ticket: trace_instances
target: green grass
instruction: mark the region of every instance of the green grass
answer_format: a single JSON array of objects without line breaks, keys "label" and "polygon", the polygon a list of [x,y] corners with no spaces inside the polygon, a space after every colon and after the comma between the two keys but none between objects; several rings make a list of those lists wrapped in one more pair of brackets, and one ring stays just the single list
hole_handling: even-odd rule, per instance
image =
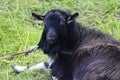
[{"label": "green grass", "polygon": [[[120,0],[0,0],[0,57],[14,52],[18,52],[23,51],[27,49],[31,46],[33,46],[37,44],[40,39],[43,28],[43,26],[41,23],[41,22],[36,21],[32,18],[31,13],[34,12],[41,14],[45,14],[48,11],[52,9],[61,9],[72,13],[79,12],[80,15],[77,21],[83,24],[83,25],[90,26],[97,29],[101,30],[112,35],[119,40],[120,40]],[[5,60],[0,61],[0,80],[50,80],[49,70],[41,70],[30,72],[26,71],[19,74],[17,74],[13,73],[11,68],[10,65],[26,65],[28,62],[30,65],[34,65],[40,62],[46,61],[47,60],[47,56],[42,53],[44,52],[40,51],[37,51],[32,53],[26,57],[24,55],[20,55],[15,57],[11,59]],[[38,25],[39,22],[42,25]]]}]

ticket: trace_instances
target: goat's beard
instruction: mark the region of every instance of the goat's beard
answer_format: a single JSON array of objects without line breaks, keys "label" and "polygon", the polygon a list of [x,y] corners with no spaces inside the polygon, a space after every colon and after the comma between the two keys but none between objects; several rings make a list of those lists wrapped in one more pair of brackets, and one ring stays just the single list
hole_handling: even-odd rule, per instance
[{"label": "goat's beard", "polygon": [[50,55],[55,55],[61,53],[61,47],[60,43],[52,44],[50,44],[46,41],[45,41],[43,49],[44,53]]}]

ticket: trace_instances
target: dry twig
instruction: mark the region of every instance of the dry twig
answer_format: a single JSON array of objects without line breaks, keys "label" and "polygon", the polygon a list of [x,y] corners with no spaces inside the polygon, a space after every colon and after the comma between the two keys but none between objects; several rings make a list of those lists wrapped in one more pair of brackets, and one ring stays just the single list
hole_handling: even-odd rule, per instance
[{"label": "dry twig", "polygon": [[12,58],[15,56],[19,55],[20,54],[24,54],[25,56],[34,51],[38,49],[38,46],[35,46],[26,51],[22,52],[11,53],[3,57],[0,57],[0,61],[1,60]]}]

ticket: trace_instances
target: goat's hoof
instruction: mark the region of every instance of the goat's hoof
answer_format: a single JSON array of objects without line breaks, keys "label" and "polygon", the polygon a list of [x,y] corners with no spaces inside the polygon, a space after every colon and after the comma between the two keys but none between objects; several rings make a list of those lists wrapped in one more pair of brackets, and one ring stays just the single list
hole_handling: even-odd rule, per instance
[{"label": "goat's hoof", "polygon": [[16,66],[11,65],[11,67],[14,72],[18,74],[19,73],[21,73],[14,67]]}]

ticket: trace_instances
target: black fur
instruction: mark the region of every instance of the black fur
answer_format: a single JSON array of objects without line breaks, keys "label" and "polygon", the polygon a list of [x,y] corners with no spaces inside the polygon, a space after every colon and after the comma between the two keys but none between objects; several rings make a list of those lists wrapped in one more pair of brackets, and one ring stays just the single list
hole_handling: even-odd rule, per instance
[{"label": "black fur", "polygon": [[[37,15],[34,13],[33,12],[33,16],[40,20],[43,20],[45,24],[45,27],[40,41],[38,44],[39,48],[41,48],[44,52],[50,56],[58,55],[51,67],[51,73],[52,75],[57,77],[60,80],[120,80],[120,42],[119,42],[115,39],[109,35],[96,30],[85,27],[75,21],[75,20],[78,16],[78,13],[73,14],[73,15],[67,12],[60,10],[51,10],[43,16]],[[46,35],[50,27],[54,28],[55,32],[57,36],[56,42],[53,44],[49,44],[46,40]]]}]

